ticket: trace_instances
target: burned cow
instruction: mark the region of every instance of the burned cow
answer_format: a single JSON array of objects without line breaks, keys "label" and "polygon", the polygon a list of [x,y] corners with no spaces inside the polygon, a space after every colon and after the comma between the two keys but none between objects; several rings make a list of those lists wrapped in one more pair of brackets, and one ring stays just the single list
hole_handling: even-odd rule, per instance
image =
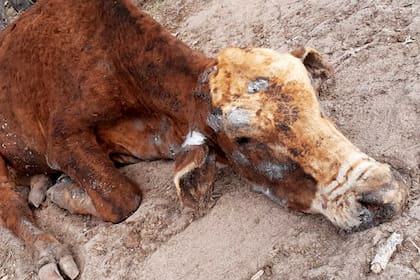
[{"label": "burned cow", "polygon": [[[80,272],[65,246],[35,225],[28,204],[15,189],[15,182],[10,173],[10,167],[20,175],[65,174],[70,178],[61,180],[48,191],[52,201],[74,213],[90,214],[115,223],[122,221],[137,209],[141,201],[141,190],[113,166],[115,162],[126,163],[163,158],[175,160],[174,182],[181,201],[187,206],[198,207],[212,189],[216,160],[223,159],[238,173],[248,178],[256,190],[291,208],[310,213],[322,214],[338,227],[348,230],[362,229],[387,220],[401,211],[407,194],[406,187],[394,178],[388,166],[377,162],[352,145],[321,112],[310,77],[321,78],[331,73],[331,68],[316,50],[305,48],[282,54],[266,49],[249,49],[229,48],[222,51],[213,59],[189,48],[127,0],[41,0],[0,34],[0,224],[10,229],[23,240],[32,253],[38,266],[40,279],[58,279],[60,273],[74,279]],[[32,196],[45,190],[45,178],[37,176],[33,183]]]}]

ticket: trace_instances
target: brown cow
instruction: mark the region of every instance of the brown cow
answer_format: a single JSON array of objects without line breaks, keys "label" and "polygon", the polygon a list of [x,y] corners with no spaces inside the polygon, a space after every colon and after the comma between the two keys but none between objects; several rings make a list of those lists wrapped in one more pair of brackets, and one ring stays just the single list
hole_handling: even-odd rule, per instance
[{"label": "brown cow", "polygon": [[[312,49],[299,49],[291,53],[279,54],[270,50],[228,48],[212,59],[187,47],[127,0],[40,0],[0,35],[0,224],[10,229],[25,242],[38,266],[40,279],[61,279],[61,274],[73,279],[79,274],[76,264],[64,245],[35,225],[27,204],[15,188],[15,181],[8,172],[10,167],[22,175],[66,173],[72,180],[61,180],[48,191],[52,201],[75,213],[96,215],[106,221],[120,222],[137,209],[141,200],[139,188],[114,168],[114,162],[126,163],[161,158],[175,158],[175,183],[179,197],[188,206],[197,207],[211,190],[217,157],[226,160],[237,172],[250,180],[256,190],[291,208],[311,213],[321,213],[336,225],[346,230],[361,229],[383,222],[401,211],[407,194],[406,187],[395,180],[388,166],[377,162],[361,152],[348,141],[321,112],[308,72],[315,77],[323,77],[332,71],[318,52]],[[33,192],[44,188],[35,179]]]}]

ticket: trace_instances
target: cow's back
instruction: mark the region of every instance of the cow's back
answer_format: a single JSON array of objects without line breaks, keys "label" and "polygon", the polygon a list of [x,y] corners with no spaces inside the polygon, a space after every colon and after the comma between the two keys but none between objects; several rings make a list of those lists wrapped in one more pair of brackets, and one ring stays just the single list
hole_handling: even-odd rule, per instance
[{"label": "cow's back", "polygon": [[[92,96],[82,96],[97,94],[82,88],[91,73],[96,71],[115,72],[111,60],[107,60],[107,52],[104,40],[98,38],[106,27],[102,21],[105,16],[101,10],[100,1],[79,1],[47,0],[40,1],[11,24],[0,35],[0,139],[3,144],[0,148],[2,154],[17,168],[35,166],[41,166],[42,171],[47,168],[45,160],[45,156],[52,123],[63,122],[73,122],[78,126],[77,117],[83,118],[83,114],[77,113],[87,111],[86,107],[93,103]],[[64,115],[71,110],[74,114],[66,120],[52,119],[54,115]],[[102,104],[98,101],[98,106],[111,103],[105,99]]]},{"label": "cow's back", "polygon": [[[96,41],[91,38],[98,26],[98,19],[94,10],[95,6],[94,1],[71,1],[53,0],[51,1],[41,1],[21,16],[0,34],[0,74],[2,78],[0,82],[1,95],[2,99],[7,99],[7,106],[16,110],[22,109],[22,107],[30,107],[31,111],[35,109],[34,115],[47,118],[47,112],[43,112],[46,106],[38,106],[52,101],[55,95],[63,96],[62,91],[68,91],[67,95],[77,91],[77,79],[81,78],[85,69],[81,69],[81,62],[88,49],[97,51],[98,47],[91,44]],[[2,101],[1,107],[5,106]]]},{"label": "cow's back", "polygon": [[[18,135],[19,140],[0,148],[0,152],[15,166],[36,165],[39,160],[46,166],[44,158],[48,156],[51,146],[61,146],[59,142],[84,132],[92,135],[97,128],[110,123],[114,123],[128,115],[146,119],[150,114],[156,118],[167,117],[175,120],[185,131],[195,108],[192,97],[199,75],[207,68],[215,64],[215,60],[207,58],[201,53],[193,50],[176,38],[150,17],[136,8],[129,0],[76,0],[72,1],[60,0],[41,0],[6,29],[0,36],[0,77],[0,105],[1,117],[9,124],[8,128],[0,132],[0,139],[5,143],[8,134]],[[42,155],[35,159],[16,163],[13,158],[22,159],[22,150],[28,150],[35,154]]]}]

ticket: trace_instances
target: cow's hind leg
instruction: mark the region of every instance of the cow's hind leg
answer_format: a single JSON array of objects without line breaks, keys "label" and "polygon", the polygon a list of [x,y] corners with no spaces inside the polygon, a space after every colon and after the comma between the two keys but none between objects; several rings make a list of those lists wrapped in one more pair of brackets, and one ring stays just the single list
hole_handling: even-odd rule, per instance
[{"label": "cow's hind leg", "polygon": [[12,231],[16,235],[23,240],[27,249],[32,255],[36,264],[39,269],[39,276],[41,280],[63,279],[61,275],[65,275],[71,279],[75,279],[78,275],[79,271],[68,249],[62,244],[52,235],[45,232],[36,226],[31,212],[25,199],[16,189],[15,183],[11,180],[4,160],[0,156],[0,225],[4,226]]}]

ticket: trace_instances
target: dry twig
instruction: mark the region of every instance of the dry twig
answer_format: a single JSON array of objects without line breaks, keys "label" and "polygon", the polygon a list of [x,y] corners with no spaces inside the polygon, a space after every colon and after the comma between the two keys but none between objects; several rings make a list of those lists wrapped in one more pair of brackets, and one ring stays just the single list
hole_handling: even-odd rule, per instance
[{"label": "dry twig", "polygon": [[393,233],[392,233],[390,237],[379,247],[375,256],[371,263],[371,271],[377,274],[384,270],[396,248],[396,247],[402,243],[403,239],[402,235],[395,232]]},{"label": "dry twig", "polygon": [[265,270],[260,270],[250,278],[252,279],[250,280],[257,280],[261,278],[262,275],[263,277],[264,271]]}]

